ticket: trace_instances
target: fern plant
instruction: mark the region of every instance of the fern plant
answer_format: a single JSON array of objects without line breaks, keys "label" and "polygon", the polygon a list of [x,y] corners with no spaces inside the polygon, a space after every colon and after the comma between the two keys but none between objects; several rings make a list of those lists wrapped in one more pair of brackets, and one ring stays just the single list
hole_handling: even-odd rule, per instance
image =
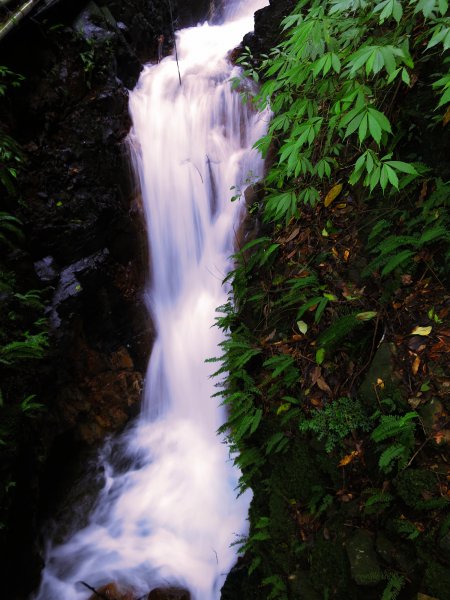
[{"label": "fern plant", "polygon": [[379,457],[379,466],[382,471],[389,472],[393,469],[396,464],[400,470],[406,466],[414,447],[415,440],[414,436],[415,426],[414,420],[419,416],[416,412],[412,411],[401,416],[393,415],[382,415],[379,424],[372,432],[371,437],[376,443],[389,442]]},{"label": "fern plant", "polygon": [[367,431],[370,429],[370,422],[362,407],[361,403],[356,399],[346,397],[342,397],[330,403],[322,409],[315,411],[311,418],[303,420],[299,424],[299,429],[303,432],[312,432],[319,441],[325,440],[325,450],[329,453],[347,437],[351,432],[356,430]]}]

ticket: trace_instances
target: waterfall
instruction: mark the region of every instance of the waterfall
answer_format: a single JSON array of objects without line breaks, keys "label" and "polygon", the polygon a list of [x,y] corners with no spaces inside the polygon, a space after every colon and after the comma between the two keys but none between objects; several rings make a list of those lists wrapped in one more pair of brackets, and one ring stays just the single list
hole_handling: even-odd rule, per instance
[{"label": "waterfall", "polygon": [[236,560],[233,540],[246,532],[249,494],[235,498],[239,473],[233,465],[225,442],[216,432],[227,416],[213,395],[217,390],[210,376],[214,368],[204,359],[218,355],[221,332],[213,326],[216,307],[226,302],[227,293],[221,282],[228,272],[237,229],[243,209],[239,202],[231,202],[231,186],[244,188],[247,181],[261,177],[263,161],[251,145],[264,133],[267,119],[244,106],[238,94],[231,91],[230,78],[239,72],[226,58],[228,51],[239,44],[244,34],[253,28],[253,12],[268,3],[263,0],[229,2],[227,17],[223,25],[204,24],[177,33],[178,57],[182,83],[180,87],[175,57],[166,57],[160,64],[145,66],[135,90],[130,95],[130,110],[133,124],[129,140],[142,193],[148,230],[150,261],[148,304],[157,333],[149,363],[141,415],[120,437],[105,444],[101,456],[106,481],[87,523],[62,543],[49,542],[38,600],[86,600],[90,595],[82,581],[97,589],[110,582],[119,582],[139,597],[158,586],[174,585],[190,589],[193,600],[218,600],[225,576]]}]

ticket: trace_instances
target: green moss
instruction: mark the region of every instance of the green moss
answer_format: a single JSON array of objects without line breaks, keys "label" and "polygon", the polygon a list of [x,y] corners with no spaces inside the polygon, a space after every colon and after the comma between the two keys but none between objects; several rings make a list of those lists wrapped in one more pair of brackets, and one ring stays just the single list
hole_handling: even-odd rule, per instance
[{"label": "green moss", "polygon": [[315,589],[322,594],[323,598],[327,593],[330,598],[351,597],[347,595],[342,595],[348,593],[349,581],[349,566],[345,551],[342,545],[333,541],[319,540],[315,545],[311,553],[311,563],[310,574],[312,583]]},{"label": "green moss", "polygon": [[426,593],[437,598],[440,600],[450,600],[450,569],[446,566],[434,561],[430,561],[425,572],[425,579]]},{"label": "green moss", "polygon": [[315,457],[308,446],[307,442],[302,439],[298,436],[291,444],[289,451],[285,454],[271,457],[271,461],[272,473],[270,487],[272,489],[277,489],[289,500],[293,499],[306,504],[310,499],[313,487],[320,484],[324,484],[322,475],[319,471],[315,462]]},{"label": "green moss", "polygon": [[421,469],[413,469],[409,468],[400,472],[395,481],[397,492],[406,505],[413,508],[425,508],[424,503],[424,494],[432,494],[436,488],[436,477],[432,472]]}]

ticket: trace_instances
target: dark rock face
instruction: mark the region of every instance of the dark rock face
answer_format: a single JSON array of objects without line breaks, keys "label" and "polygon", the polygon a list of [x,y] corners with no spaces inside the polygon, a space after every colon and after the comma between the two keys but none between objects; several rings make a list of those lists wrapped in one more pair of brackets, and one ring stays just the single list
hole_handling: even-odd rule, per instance
[{"label": "dark rock face", "polygon": [[166,2],[138,0],[89,3],[78,1],[56,3],[5,39],[1,48],[9,69],[26,77],[19,90],[11,89],[0,104],[0,117],[6,131],[22,145],[27,163],[17,179],[27,244],[17,257],[17,272],[29,288],[46,289],[47,316],[50,323],[50,349],[48,359],[35,370],[24,372],[40,402],[46,406],[46,412],[31,421],[18,454],[15,477],[16,485],[8,530],[0,536],[0,559],[6,575],[1,582],[6,598],[25,599],[38,582],[40,567],[38,540],[41,521],[56,511],[79,468],[107,433],[120,431],[138,411],[144,374],[152,339],[152,329],[142,297],[147,268],[147,249],[139,196],[130,174],[128,151],[125,141],[130,125],[127,88],[133,88],[143,64],[156,52],[156,38],[163,30],[169,43],[171,27]]},{"label": "dark rock face", "polygon": [[270,5],[255,12],[255,27],[254,32],[248,33],[244,38],[243,45],[249,47],[254,55],[256,55],[262,52],[266,52],[282,41],[282,37],[280,23],[285,16],[289,15],[297,3],[297,0],[270,0]]}]

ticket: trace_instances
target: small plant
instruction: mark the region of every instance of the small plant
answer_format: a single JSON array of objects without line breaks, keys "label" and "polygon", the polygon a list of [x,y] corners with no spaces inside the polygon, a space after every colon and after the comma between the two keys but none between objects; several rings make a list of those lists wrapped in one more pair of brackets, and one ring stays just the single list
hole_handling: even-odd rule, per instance
[{"label": "small plant", "polygon": [[319,441],[325,441],[325,449],[327,453],[332,452],[335,447],[341,444],[348,435],[357,430],[366,431],[370,430],[370,421],[365,413],[359,400],[346,397],[342,397],[330,403],[322,409],[315,411],[311,417],[300,422],[299,427],[300,431],[313,433]]},{"label": "small plant", "polygon": [[417,412],[409,412],[401,416],[393,415],[382,415],[378,426],[372,432],[371,437],[376,443],[390,442],[388,446],[383,450],[379,459],[379,466],[382,471],[390,472],[396,464],[399,469],[403,469],[407,464],[413,450],[415,441],[414,434],[415,428],[415,424],[414,420],[418,418]]},{"label": "small plant", "polygon": [[85,40],[89,47],[84,51],[80,53],[80,59],[81,59],[85,76],[86,85],[90,88],[92,83],[92,79],[93,73],[95,66],[95,42],[91,40]]}]

